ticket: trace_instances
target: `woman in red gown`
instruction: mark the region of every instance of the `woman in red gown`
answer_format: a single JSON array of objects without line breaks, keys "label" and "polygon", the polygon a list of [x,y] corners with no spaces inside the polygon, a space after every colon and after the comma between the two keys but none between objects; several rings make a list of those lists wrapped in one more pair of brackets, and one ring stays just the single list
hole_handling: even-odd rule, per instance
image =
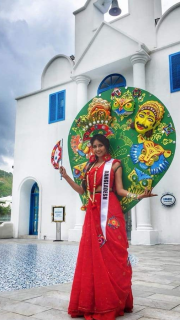
[{"label": "woman in red gown", "polygon": [[72,288],[68,312],[72,318],[82,316],[87,320],[93,319],[98,320],[115,320],[116,317],[124,315],[124,312],[132,312],[133,306],[133,298],[131,288],[131,284],[132,270],[129,262],[127,249],[128,243],[126,233],[125,221],[120,204],[114,192],[114,189],[120,196],[128,196],[136,198],[137,200],[146,197],[153,196],[152,192],[146,190],[143,194],[139,195],[129,194],[128,191],[123,189],[122,178],[122,168],[119,160],[113,160],[110,172],[109,191],[109,198],[106,229],[106,239],[104,236],[101,225],[101,197],[103,170],[106,162],[110,160],[109,151],[109,140],[103,135],[97,134],[91,139],[91,143],[94,153],[94,162],[90,164],[87,170],[85,186],[79,186],[68,176],[64,167],[60,167],[60,172],[73,189],[80,194],[84,194],[84,189],[88,189],[89,198],[82,234]]}]

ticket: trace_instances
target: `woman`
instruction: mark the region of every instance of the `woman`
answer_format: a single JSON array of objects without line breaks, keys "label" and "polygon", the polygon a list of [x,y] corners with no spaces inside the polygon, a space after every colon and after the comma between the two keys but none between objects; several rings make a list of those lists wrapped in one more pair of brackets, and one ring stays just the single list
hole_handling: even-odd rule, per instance
[{"label": "woman", "polygon": [[120,160],[111,159],[109,152],[109,140],[101,134],[96,134],[91,140],[94,156],[91,157],[82,186],[77,185],[67,174],[64,167],[60,167],[60,172],[65,180],[69,183],[71,187],[81,195],[87,190],[89,199],[83,229],[75,273],[72,288],[70,301],[68,311],[72,318],[83,316],[87,320],[93,319],[100,320],[113,320],[118,316],[124,315],[124,312],[132,312],[133,306],[133,299],[131,289],[131,284],[132,270],[129,262],[127,249],[128,243],[126,234],[125,221],[121,207],[114,191],[121,196],[139,200],[146,197],[155,196],[151,192],[146,190],[143,194],[139,195],[132,194],[123,188],[122,179],[122,169]]}]

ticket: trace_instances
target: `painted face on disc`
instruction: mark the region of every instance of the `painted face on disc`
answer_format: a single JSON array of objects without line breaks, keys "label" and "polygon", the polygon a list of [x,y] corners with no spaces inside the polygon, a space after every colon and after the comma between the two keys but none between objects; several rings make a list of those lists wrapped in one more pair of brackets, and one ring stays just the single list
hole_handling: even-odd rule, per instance
[{"label": "painted face on disc", "polygon": [[155,116],[153,112],[150,110],[143,110],[138,113],[137,114],[135,118],[135,128],[138,133],[144,134],[148,131],[152,130],[153,129],[156,122]]}]

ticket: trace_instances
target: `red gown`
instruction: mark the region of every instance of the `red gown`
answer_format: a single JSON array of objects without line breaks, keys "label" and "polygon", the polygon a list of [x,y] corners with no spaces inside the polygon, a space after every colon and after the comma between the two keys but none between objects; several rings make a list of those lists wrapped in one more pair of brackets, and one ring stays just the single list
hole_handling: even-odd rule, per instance
[{"label": "red gown", "polygon": [[[96,206],[89,200],[84,223],[75,272],[68,311],[72,318],[84,316],[86,320],[94,319],[99,320],[113,320],[118,316],[124,315],[124,312],[132,312],[133,304],[133,300],[131,286],[132,269],[128,259],[128,253],[127,251],[128,243],[126,234],[125,221],[120,204],[114,192],[109,192],[109,202],[107,223],[106,230],[106,237],[107,241],[104,241],[100,223],[100,215],[101,193],[95,193]],[[102,185],[103,165],[97,170],[96,186]],[[89,182],[91,191],[93,190],[94,174],[95,170],[93,167],[89,174]],[[114,178],[114,172],[111,168],[110,177],[110,188],[113,188]]]}]

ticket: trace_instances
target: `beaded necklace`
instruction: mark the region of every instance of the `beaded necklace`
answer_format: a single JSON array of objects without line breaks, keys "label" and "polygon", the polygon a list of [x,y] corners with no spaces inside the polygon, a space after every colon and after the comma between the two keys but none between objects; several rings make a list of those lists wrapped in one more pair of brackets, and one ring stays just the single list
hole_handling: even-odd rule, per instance
[{"label": "beaded necklace", "polygon": [[87,177],[86,175],[87,179],[86,177],[87,181],[87,191],[88,197],[91,201],[93,204],[95,201],[95,196],[96,186],[96,182],[97,172],[100,167],[105,163],[105,162],[106,161],[102,162],[99,166],[95,168],[94,178],[93,185],[93,190],[92,199],[90,193],[89,178],[89,174],[91,170],[95,165],[98,162],[95,162],[92,166],[88,172],[87,170]]}]

